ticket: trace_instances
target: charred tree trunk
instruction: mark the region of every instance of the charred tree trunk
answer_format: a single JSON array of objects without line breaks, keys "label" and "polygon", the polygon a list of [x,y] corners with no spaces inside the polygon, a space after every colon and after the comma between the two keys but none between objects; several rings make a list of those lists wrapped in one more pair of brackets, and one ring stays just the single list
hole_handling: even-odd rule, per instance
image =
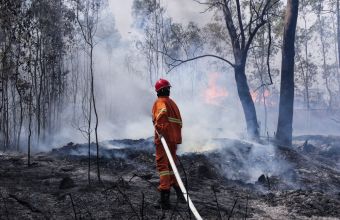
[{"label": "charred tree trunk", "polygon": [[245,72],[245,64],[242,64],[238,66],[235,66],[234,71],[235,73],[235,77],[238,93],[243,109],[247,126],[247,130],[248,134],[251,138],[258,138],[259,136],[257,117],[254,103],[251,97],[247,80]]},{"label": "charred tree trunk", "polygon": [[97,172],[97,177],[99,182],[101,182],[100,171],[99,154],[99,150],[98,131],[98,126],[99,122],[97,109],[96,107],[96,103],[94,89],[94,79],[93,60],[93,45],[91,41],[90,48],[90,65],[91,83],[91,95],[93,104],[93,108],[95,115],[95,129],[96,147],[96,154]]},{"label": "charred tree trunk", "polygon": [[23,104],[22,97],[19,91],[18,90],[19,97],[20,109],[20,113],[19,126],[17,136],[17,143],[16,150],[19,151],[20,145],[20,139],[21,133],[23,122]]},{"label": "charred tree trunk", "polygon": [[91,170],[91,128],[92,112],[92,97],[90,97],[89,100],[89,109],[88,128],[87,132],[88,144],[88,183],[90,186],[91,182],[91,178],[90,174]]},{"label": "charred tree trunk", "polygon": [[[337,49],[336,58],[338,66],[337,71],[337,77],[339,94],[340,96],[340,70],[339,72],[340,65],[340,61],[339,63],[340,57],[340,11],[339,13],[340,7],[340,0],[337,0],[336,5],[336,11],[337,23],[336,27],[337,31],[337,38],[336,42],[337,46],[334,46],[338,48]],[[335,50],[336,52],[336,49]]]},{"label": "charred tree trunk", "polygon": [[298,15],[298,10],[299,0],[287,0],[287,5],[285,17],[285,22],[283,40],[281,72],[280,98],[279,107],[279,113],[277,130],[276,135],[277,144],[291,146],[292,142],[292,129],[293,117],[294,95],[294,74],[295,38],[296,27]]},{"label": "charred tree trunk", "polygon": [[28,140],[27,145],[28,143],[27,147],[28,161],[27,165],[30,166],[31,164],[31,144],[32,128],[32,100],[31,96],[32,98],[32,90],[30,93],[30,99],[28,105],[29,103],[29,113],[28,118],[29,116],[28,125]]},{"label": "charred tree trunk", "polygon": [[[340,60],[340,11],[339,13],[340,7],[340,0],[337,0],[336,4],[336,8],[337,24],[337,37],[338,53],[338,57]],[[339,63],[339,69],[340,67],[340,61]]]}]

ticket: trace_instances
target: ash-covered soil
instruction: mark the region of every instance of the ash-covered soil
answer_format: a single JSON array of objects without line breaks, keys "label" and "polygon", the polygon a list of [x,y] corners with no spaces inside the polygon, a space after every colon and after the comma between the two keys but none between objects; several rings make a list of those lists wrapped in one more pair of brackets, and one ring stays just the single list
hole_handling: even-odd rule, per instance
[{"label": "ash-covered soil", "polygon": [[[294,148],[276,147],[266,144],[262,145],[239,140],[221,139],[213,140],[206,143],[214,146],[215,150],[197,153],[186,153],[180,156],[181,166],[181,175],[188,188],[191,198],[204,219],[340,219],[340,137],[312,136],[295,137]],[[100,148],[100,158],[101,184],[97,180],[95,157],[95,145],[91,145],[91,185],[88,184],[88,150],[87,145],[70,144],[47,153],[38,153],[33,156],[31,166],[27,168],[27,159],[25,155],[7,152],[0,154],[0,219],[144,219],[194,219],[185,205],[176,204],[176,197],[172,191],[171,200],[173,207],[170,211],[156,210],[153,206],[159,196],[157,191],[158,175],[155,169],[153,139],[139,140],[119,140],[103,142]]]}]

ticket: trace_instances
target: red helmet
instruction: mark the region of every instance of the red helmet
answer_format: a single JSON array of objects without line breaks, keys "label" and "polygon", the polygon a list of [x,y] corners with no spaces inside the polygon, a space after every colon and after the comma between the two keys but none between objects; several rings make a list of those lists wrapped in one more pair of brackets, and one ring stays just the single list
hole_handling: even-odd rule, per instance
[{"label": "red helmet", "polygon": [[157,93],[160,89],[168,87],[171,87],[170,83],[168,83],[170,82],[164,79],[160,79],[156,82],[155,86],[155,90]]}]

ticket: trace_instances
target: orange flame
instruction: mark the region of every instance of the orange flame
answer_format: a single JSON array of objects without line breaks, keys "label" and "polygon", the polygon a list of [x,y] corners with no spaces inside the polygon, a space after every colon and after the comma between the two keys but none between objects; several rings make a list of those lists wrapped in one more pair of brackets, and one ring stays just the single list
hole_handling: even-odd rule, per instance
[{"label": "orange flame", "polygon": [[226,88],[219,86],[218,83],[217,83],[220,77],[220,74],[216,73],[210,73],[208,77],[208,87],[204,92],[204,98],[206,103],[211,104],[218,105],[222,100],[224,98],[228,96],[228,92],[227,92]]},{"label": "orange flame", "polygon": [[254,103],[258,101],[257,100],[258,92],[256,91],[251,91],[250,94],[252,99]]},{"label": "orange flame", "polygon": [[257,91],[252,91],[250,92],[252,99],[254,103],[266,103],[266,106],[271,106],[275,105],[275,102],[269,100],[270,95],[271,95],[269,90],[267,89],[265,89],[263,95],[261,92]]}]

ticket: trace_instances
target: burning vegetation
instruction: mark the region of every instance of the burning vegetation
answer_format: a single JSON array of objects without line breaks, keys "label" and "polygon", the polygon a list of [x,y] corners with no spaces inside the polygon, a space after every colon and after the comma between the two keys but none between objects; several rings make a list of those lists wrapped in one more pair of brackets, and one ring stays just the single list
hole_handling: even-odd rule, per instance
[{"label": "burning vegetation", "polygon": [[203,93],[205,103],[209,104],[218,105],[223,105],[222,101],[227,97],[228,97],[228,92],[225,86],[223,85],[219,85],[218,82],[220,81],[221,75],[220,73],[209,73],[208,76],[208,84],[207,88],[204,92],[204,95]]}]

